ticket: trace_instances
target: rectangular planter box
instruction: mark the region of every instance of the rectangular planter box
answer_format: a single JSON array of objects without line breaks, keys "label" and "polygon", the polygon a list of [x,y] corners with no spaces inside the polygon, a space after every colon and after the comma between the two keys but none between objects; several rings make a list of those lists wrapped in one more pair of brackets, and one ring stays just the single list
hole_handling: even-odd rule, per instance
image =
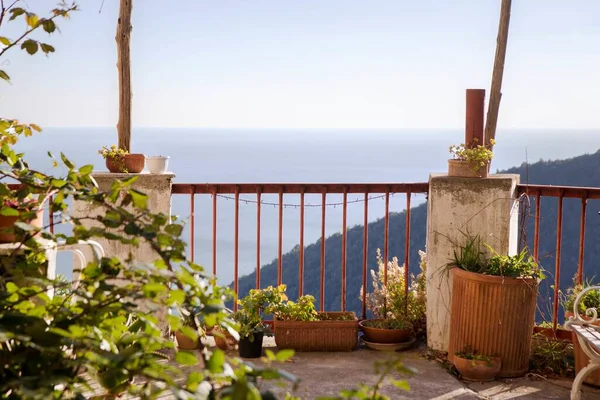
[{"label": "rectangular planter box", "polygon": [[293,349],[297,351],[352,351],[357,347],[358,337],[358,320],[353,312],[329,312],[320,314],[326,314],[334,318],[343,315],[352,315],[353,320],[335,320],[313,321],[308,322],[300,321],[274,321],[275,339],[276,344],[279,349]]}]

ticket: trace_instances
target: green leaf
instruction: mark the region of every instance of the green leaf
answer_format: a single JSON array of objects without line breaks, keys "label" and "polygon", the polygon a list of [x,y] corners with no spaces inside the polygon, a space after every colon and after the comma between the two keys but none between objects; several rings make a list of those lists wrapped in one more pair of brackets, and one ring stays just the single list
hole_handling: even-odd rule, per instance
[{"label": "green leaf", "polygon": [[405,391],[410,391],[410,387],[407,381],[403,380],[393,380],[392,383],[395,386]]},{"label": "green leaf", "polygon": [[52,179],[51,181],[51,185],[56,188],[61,188],[67,184],[68,183],[64,180],[56,179]]},{"label": "green leaf", "polygon": [[37,53],[38,49],[38,42],[34,40],[30,39],[28,39],[22,43],[21,48],[22,49],[26,50],[28,54],[33,55]]},{"label": "green leaf", "polygon": [[141,209],[145,209],[147,208],[147,204],[148,196],[145,194],[134,189],[130,189],[129,194],[131,195],[133,203],[135,207]]},{"label": "green leaf", "polygon": [[11,42],[8,38],[0,36],[0,43],[6,46],[8,46],[12,43]]},{"label": "green leaf", "polygon": [[40,43],[41,50],[46,54],[55,52],[55,48],[52,46],[48,44],[44,43]]},{"label": "green leaf", "polygon": [[183,226],[179,224],[170,224],[165,227],[165,231],[171,235],[178,237],[181,236],[181,235],[183,231]]},{"label": "green leaf", "polygon": [[7,81],[10,81],[10,77],[9,76],[5,71],[1,70],[0,71],[0,78]]},{"label": "green leaf", "polygon": [[92,173],[93,169],[93,165],[85,165],[79,168],[80,175],[81,174],[87,175],[91,173]]},{"label": "green leaf", "polygon": [[271,361],[275,361],[276,359],[276,357],[272,350],[268,349],[265,349],[265,354],[268,360]]},{"label": "green leaf", "polygon": [[18,287],[15,283],[11,282],[7,282],[6,285],[6,289],[9,294],[16,292],[20,289]]},{"label": "green leaf", "polygon": [[276,356],[276,360],[280,362],[284,362],[288,360],[293,357],[295,353],[294,350],[290,349],[285,349],[277,352]]},{"label": "green leaf", "polygon": [[225,355],[223,351],[219,349],[215,349],[213,353],[211,355],[208,361],[208,368],[211,373],[217,373],[222,372],[225,361]]},{"label": "green leaf", "polygon": [[10,20],[13,20],[19,16],[25,13],[25,10],[22,8],[14,8],[9,11],[12,13]]},{"label": "green leaf", "polygon": [[64,164],[70,169],[74,169],[75,167],[73,163],[61,152],[61,159]]},{"label": "green leaf", "polygon": [[0,210],[0,215],[7,216],[18,216],[20,215],[19,211],[13,208],[9,207],[2,207]]},{"label": "green leaf", "polygon": [[48,19],[44,19],[42,22],[43,29],[48,33],[52,33],[56,30],[56,26],[53,20]]},{"label": "green leaf", "polygon": [[170,305],[174,303],[182,304],[184,302],[185,298],[185,292],[182,290],[173,290],[169,292],[168,304]]},{"label": "green leaf", "polygon": [[39,20],[38,16],[34,13],[27,12],[26,15],[26,21],[29,26],[33,28],[38,24]]},{"label": "green leaf", "polygon": [[175,355],[175,360],[180,364],[188,366],[192,366],[197,364],[198,360],[196,356],[191,352],[187,351],[178,351]]}]

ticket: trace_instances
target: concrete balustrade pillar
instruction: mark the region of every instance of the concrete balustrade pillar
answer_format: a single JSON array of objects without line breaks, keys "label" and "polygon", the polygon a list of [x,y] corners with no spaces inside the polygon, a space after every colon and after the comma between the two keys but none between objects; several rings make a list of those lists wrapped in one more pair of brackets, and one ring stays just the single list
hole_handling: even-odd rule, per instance
[{"label": "concrete balustrade pillar", "polygon": [[[128,174],[101,172],[92,174],[101,191],[108,191],[116,179],[123,180],[135,175],[139,178],[133,183],[132,188],[144,193],[148,196],[148,208],[150,212],[171,215],[171,204],[172,182],[175,176],[173,173],[157,174],[142,173],[138,174]],[[124,262],[131,254],[135,263],[146,264],[155,262],[159,257],[150,246],[142,241],[139,247],[135,247],[123,244],[118,241],[112,241],[102,238],[95,239],[103,248],[107,257],[117,257]],[[87,203],[74,201],[72,215],[77,218],[98,216],[102,210]],[[99,222],[92,219],[85,223],[87,227],[98,226],[104,226]],[[157,315],[161,321],[165,321],[166,310],[158,310]],[[91,253],[86,255],[86,259],[91,259]]]},{"label": "concrete balustrade pillar", "polygon": [[486,179],[449,177],[445,174],[431,174],[429,182],[427,225],[427,328],[428,346],[439,351],[448,351],[449,337],[452,282],[447,266],[453,259],[455,243],[461,245],[465,243],[465,232],[472,236],[480,235],[484,241],[499,253],[512,255],[517,253],[518,245],[518,202],[516,188],[519,182],[519,175],[491,175]]}]

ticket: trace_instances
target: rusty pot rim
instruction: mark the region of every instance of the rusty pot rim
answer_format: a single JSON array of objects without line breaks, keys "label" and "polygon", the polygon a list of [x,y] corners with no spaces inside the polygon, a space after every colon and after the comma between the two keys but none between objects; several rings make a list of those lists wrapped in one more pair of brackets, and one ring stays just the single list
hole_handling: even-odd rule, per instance
[{"label": "rusty pot rim", "polygon": [[533,284],[537,285],[537,280],[534,278],[515,278],[482,274],[468,271],[456,266],[451,268],[451,273],[455,275],[461,276],[462,278],[480,282],[501,284],[508,285],[514,285]]},{"label": "rusty pot rim", "polygon": [[412,330],[413,328],[413,324],[407,321],[404,322],[408,325],[406,326],[408,327],[399,329],[383,328],[379,328],[367,326],[363,326],[363,322],[374,321],[383,321],[386,319],[382,318],[379,318],[375,319],[368,319],[360,320],[359,323],[359,327],[379,331],[386,331],[384,332],[393,331],[405,331]]}]

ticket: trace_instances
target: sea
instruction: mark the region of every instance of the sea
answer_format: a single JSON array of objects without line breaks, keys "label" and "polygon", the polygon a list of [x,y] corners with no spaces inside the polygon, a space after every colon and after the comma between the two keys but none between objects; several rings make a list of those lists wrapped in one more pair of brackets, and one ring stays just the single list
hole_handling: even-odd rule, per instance
[{"label": "sea", "polygon": [[[465,133],[459,129],[411,130],[229,129],[133,128],[131,152],[169,156],[169,170],[175,174],[174,183],[382,183],[427,182],[431,173],[446,171],[450,145],[462,143]],[[540,130],[498,129],[492,171],[544,160],[563,159],[597,151],[600,147],[600,130]],[[59,175],[65,171],[53,167],[48,151],[57,156],[62,152],[77,165],[93,164],[96,171],[106,171],[104,161],[97,151],[103,146],[117,143],[116,128],[47,128],[42,132],[21,140],[17,146],[34,169]],[[234,260],[234,202],[227,196],[218,197],[217,214],[217,275],[221,284],[228,284],[232,281]],[[241,195],[239,237],[239,260],[240,276],[252,272],[256,267],[256,195]],[[195,261],[212,271],[212,201],[210,195],[197,195],[195,202]],[[277,196],[262,195],[260,264],[265,265],[278,257],[278,219]],[[284,195],[283,254],[299,244],[299,195]],[[305,245],[315,242],[321,237],[321,195],[306,195]],[[326,236],[342,232],[341,195],[329,195],[327,199],[326,222]],[[363,196],[349,196],[348,215],[348,227],[363,223]],[[189,195],[173,195],[172,213],[189,222],[190,211]],[[369,222],[382,218],[385,210],[383,198],[375,195],[369,202]],[[390,200],[390,211],[399,212],[406,208],[406,196],[396,193]],[[71,277],[71,258],[63,255],[58,261],[58,272]],[[410,205],[415,206],[425,201],[424,195],[412,195]],[[189,236],[189,223],[183,235]],[[371,262],[375,265],[375,254]]]}]

